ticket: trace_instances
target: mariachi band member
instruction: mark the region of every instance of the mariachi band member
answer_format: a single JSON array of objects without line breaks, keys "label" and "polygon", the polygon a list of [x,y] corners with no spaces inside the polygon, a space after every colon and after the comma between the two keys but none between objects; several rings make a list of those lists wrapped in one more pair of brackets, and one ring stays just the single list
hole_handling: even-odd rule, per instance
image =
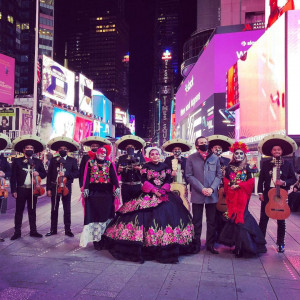
[{"label": "mariachi band member", "polygon": [[164,163],[166,163],[169,169],[172,170],[171,177],[172,178],[171,191],[178,193],[182,200],[185,206],[189,211],[189,205],[187,197],[187,181],[185,176],[186,158],[182,156],[182,153],[185,153],[191,150],[192,146],[190,143],[182,139],[173,139],[166,142],[162,145],[162,149],[166,152],[170,152],[174,155],[166,157]]},{"label": "mariachi band member", "polygon": [[[263,162],[259,176],[258,187],[258,192],[261,203],[261,208],[259,226],[264,236],[266,235],[266,231],[269,218],[266,212],[266,207],[270,199],[269,198],[268,193],[271,188],[278,186],[282,189],[288,191],[293,184],[297,181],[293,166],[287,159],[283,159],[282,157],[292,154],[298,148],[296,142],[292,139],[286,136],[278,134],[274,134],[267,136],[261,140],[258,146],[259,151],[263,154],[272,158]],[[286,228],[285,219],[277,219],[277,244],[279,253],[283,253],[285,245],[285,232]],[[278,163],[280,167],[280,171],[277,175],[277,167]]]},{"label": "mariachi band member", "polygon": [[[46,172],[42,160],[33,157],[33,153],[38,153],[43,151],[45,147],[44,143],[41,138],[33,135],[25,135],[15,139],[12,144],[12,146],[15,151],[24,153],[24,157],[15,158],[12,164],[11,187],[11,192],[13,197],[16,198],[15,227],[15,231],[10,240],[15,240],[21,237],[21,230],[23,214],[26,201],[27,205],[30,229],[30,236],[42,238],[41,234],[37,232],[36,223],[36,213],[37,195],[33,193],[33,189],[34,181],[39,177],[42,179],[46,177]],[[37,181],[35,184],[38,185]]]},{"label": "mariachi band member", "polygon": [[[228,137],[223,135],[213,135],[208,137],[209,146],[209,150],[213,153],[219,157],[220,161],[221,168],[224,178],[225,174],[225,168],[229,165],[230,159],[221,155],[225,152],[229,151],[229,147],[235,142]],[[227,210],[226,201],[224,191],[224,185],[222,180],[219,186],[218,191],[218,202],[216,206],[216,240],[218,241],[221,232],[224,226],[226,221],[224,220],[223,215]]]},{"label": "mariachi band member", "polygon": [[[91,151],[95,153],[96,153],[99,148],[105,145],[107,145],[111,146],[111,142],[108,139],[96,136],[90,136],[80,141],[83,146],[89,146]],[[79,183],[81,189],[83,185],[83,180],[85,168],[87,162],[90,158],[91,157],[87,154],[83,156],[80,163],[79,172]]]},{"label": "mariachi band member", "polygon": [[118,140],[115,144],[118,149],[125,151],[128,153],[118,157],[116,167],[118,175],[121,175],[121,193],[123,204],[135,198],[140,194],[141,188],[141,177],[140,170],[142,165],[145,161],[144,157],[140,154],[135,152],[135,150],[141,150],[145,145],[145,141],[141,138],[137,136],[129,135],[125,135]]},{"label": "mariachi band member", "polygon": [[48,196],[51,197],[51,226],[50,231],[45,236],[49,236],[57,234],[59,202],[62,199],[64,214],[65,235],[72,237],[74,236],[71,230],[71,200],[73,179],[79,177],[79,172],[76,159],[67,155],[70,152],[78,151],[79,147],[78,143],[71,139],[66,137],[57,137],[49,140],[48,146],[50,149],[58,152],[60,156],[53,157],[50,162],[48,170],[46,187]]},{"label": "mariachi band member", "polygon": [[[0,211],[4,201],[7,201],[7,191],[5,188],[5,178],[9,178],[11,175],[11,170],[10,166],[5,157],[1,155],[0,158]],[[0,133],[0,151],[6,149],[6,148],[10,143],[10,141],[7,135]],[[4,242],[4,238],[0,238],[0,242]]]}]

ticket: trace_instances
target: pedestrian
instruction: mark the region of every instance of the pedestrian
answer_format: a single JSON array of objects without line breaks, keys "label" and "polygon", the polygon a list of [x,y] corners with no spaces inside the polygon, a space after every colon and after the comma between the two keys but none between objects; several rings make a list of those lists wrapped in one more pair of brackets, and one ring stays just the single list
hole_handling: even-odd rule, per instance
[{"label": "pedestrian", "polygon": [[235,142],[229,150],[234,154],[229,164],[225,169],[224,186],[226,197],[228,220],[225,225],[220,234],[220,242],[229,246],[235,246],[234,252],[236,257],[242,257],[246,253],[257,254],[266,252],[265,239],[259,227],[254,218],[248,210],[248,206],[254,185],[254,179],[251,174],[249,164],[247,164],[247,158],[246,153],[249,152],[247,145],[241,142]]},{"label": "pedestrian", "polygon": [[300,171],[297,172],[298,179],[297,181],[292,188],[292,192],[289,194],[288,199],[288,203],[292,212],[297,212],[300,206]]},{"label": "pedestrian", "polygon": [[[268,136],[267,136],[260,141],[258,148],[261,153],[272,158],[264,162],[263,162],[259,176],[258,189],[259,198],[261,202],[261,206],[259,226],[264,236],[266,236],[267,225],[269,220],[269,218],[265,210],[269,200],[268,192],[273,188],[277,186],[284,190],[288,191],[293,184],[297,181],[293,166],[288,160],[283,158],[284,156],[292,154],[298,147],[294,140],[286,136],[278,134],[273,134]],[[285,248],[285,236],[286,226],[285,219],[277,219],[277,244],[279,253],[283,253]],[[279,166],[280,172],[277,171],[277,165]],[[276,176],[277,172],[279,176]]]},{"label": "pedestrian", "polygon": [[102,147],[98,148],[96,153],[91,151],[89,153],[90,158],[86,163],[83,180],[84,196],[84,227],[81,235],[80,242],[80,247],[86,247],[89,242],[93,242],[96,250],[101,250],[103,246],[102,236],[107,226],[113,218],[115,214],[114,207],[114,195],[119,197],[119,186],[117,176],[112,162],[110,161],[109,156],[112,148],[108,145],[103,145]]},{"label": "pedestrian", "polygon": [[156,260],[162,263],[174,263],[178,262],[178,257],[183,254],[192,253],[193,227],[191,215],[185,207],[178,195],[170,192],[171,175],[171,171],[166,164],[160,162],[161,150],[156,147],[148,147],[146,156],[151,160],[144,165],[141,171],[142,177],[142,193],[136,198],[126,203],[117,211],[117,215],[107,228],[104,235],[108,243],[110,253],[117,259],[134,261],[143,263],[146,260]]},{"label": "pedestrian", "polygon": [[218,188],[222,178],[222,172],[219,158],[213,153],[208,151],[208,141],[206,137],[200,136],[195,141],[197,152],[189,156],[187,160],[186,171],[186,177],[191,187],[191,198],[193,217],[193,222],[195,230],[194,247],[194,253],[199,253],[201,245],[201,239],[203,210],[205,205],[207,226],[206,239],[206,249],[214,254],[218,254],[218,252],[214,246],[215,242],[216,222],[215,224],[216,205],[218,198]]},{"label": "pedestrian", "polygon": [[21,230],[23,214],[26,202],[27,205],[30,229],[30,236],[41,238],[41,234],[37,232],[36,219],[36,213],[37,195],[33,195],[33,178],[38,176],[42,179],[46,177],[46,172],[44,168],[43,162],[39,159],[33,157],[33,153],[38,153],[43,151],[45,147],[44,143],[41,138],[33,135],[25,135],[15,139],[12,144],[12,146],[15,151],[24,153],[24,157],[15,158],[12,165],[11,188],[12,195],[16,200],[15,225],[15,230],[11,240],[15,240],[21,237]]},{"label": "pedestrian", "polygon": [[64,217],[65,235],[71,237],[75,237],[71,230],[71,204],[72,186],[73,180],[79,176],[79,172],[77,162],[75,158],[69,156],[67,153],[77,151],[79,147],[78,143],[67,137],[56,137],[48,142],[48,146],[50,149],[58,152],[59,156],[52,158],[48,169],[46,188],[48,197],[51,197],[51,226],[50,231],[45,235],[48,237],[57,234],[58,219],[59,203],[61,198],[64,211]]}]

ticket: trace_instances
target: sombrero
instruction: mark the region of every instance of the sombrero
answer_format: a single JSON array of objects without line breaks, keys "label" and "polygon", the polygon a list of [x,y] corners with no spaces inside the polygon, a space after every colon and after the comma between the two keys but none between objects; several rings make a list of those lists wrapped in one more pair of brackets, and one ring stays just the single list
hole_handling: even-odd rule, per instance
[{"label": "sombrero", "polygon": [[95,143],[100,144],[100,146],[106,145],[110,145],[111,147],[111,143],[108,139],[96,136],[90,136],[86,138],[81,140],[82,145],[86,146],[90,146]]},{"label": "sombrero", "polygon": [[295,141],[289,137],[284,135],[278,134],[272,134],[265,137],[259,142],[258,146],[258,150],[263,154],[267,156],[272,156],[271,152],[273,147],[275,146],[279,146],[281,147],[283,152],[281,156],[285,156],[291,154],[296,151],[298,147]]},{"label": "sombrero", "polygon": [[45,144],[43,140],[39,137],[34,135],[24,135],[15,139],[12,143],[12,147],[15,151],[19,152],[23,152],[24,147],[28,145],[32,145],[34,147],[34,151],[35,153],[42,152],[45,148]]},{"label": "sombrero", "polygon": [[162,145],[162,149],[167,152],[172,152],[172,150],[176,147],[180,147],[182,151],[183,152],[187,152],[191,150],[192,146],[188,141],[181,139],[173,139],[166,142]]},{"label": "sombrero", "polygon": [[66,137],[59,136],[52,139],[48,142],[48,146],[51,150],[58,151],[58,149],[62,146],[63,146],[67,147],[70,152],[73,152],[78,150],[79,148],[79,144],[70,138]]},{"label": "sombrero", "polygon": [[125,135],[120,138],[120,139],[116,141],[115,145],[121,150],[126,150],[124,149],[128,146],[126,145],[132,145],[134,146],[136,150],[138,150],[142,149],[145,145],[145,141],[141,138],[137,136],[129,135]]},{"label": "sombrero", "polygon": [[232,139],[226,136],[222,135],[213,135],[208,137],[209,147],[211,150],[214,146],[218,145],[222,147],[222,151],[225,152],[229,151],[229,147],[235,142]]},{"label": "sombrero", "polygon": [[10,143],[10,140],[7,135],[0,133],[0,150],[4,150]]}]

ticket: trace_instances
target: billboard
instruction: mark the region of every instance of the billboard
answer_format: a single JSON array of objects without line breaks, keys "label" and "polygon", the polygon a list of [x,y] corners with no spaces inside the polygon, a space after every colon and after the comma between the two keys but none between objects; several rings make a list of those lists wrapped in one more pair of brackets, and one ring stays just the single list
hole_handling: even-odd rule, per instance
[{"label": "billboard", "polygon": [[42,82],[42,95],[67,105],[74,106],[75,88],[75,74],[52,60],[52,59],[44,55],[43,56]]},{"label": "billboard", "polygon": [[236,132],[236,139],[252,137],[275,132],[279,132],[285,129],[285,114],[286,98],[285,75],[285,18],[280,18],[256,43],[247,53],[245,57],[237,62],[239,106],[240,104],[239,118],[240,122],[238,125],[239,131]]},{"label": "billboard", "polygon": [[135,115],[129,115],[129,128],[132,135],[135,135],[135,123],[136,125],[135,119]]},{"label": "billboard", "polygon": [[6,134],[11,140],[13,140],[18,137],[20,136],[19,127],[19,108],[0,108],[0,133]]},{"label": "billboard", "polygon": [[176,97],[176,123],[179,123],[214,93],[224,93],[226,90],[226,73],[231,66],[241,57],[245,54],[248,49],[258,40],[265,30],[249,30],[249,31],[218,34],[214,35],[212,39],[201,55],[191,71],[179,88]]},{"label": "billboard", "polygon": [[43,138],[44,141],[49,141],[52,133],[52,124],[54,108],[52,105],[48,105],[44,103],[43,103],[41,111],[41,119],[39,131],[39,135]]},{"label": "billboard", "polygon": [[75,122],[75,114],[69,112],[59,108],[55,107],[54,106],[53,113],[51,133],[50,139],[51,139],[58,136],[63,136],[68,137],[73,139]]},{"label": "billboard", "polygon": [[118,123],[124,123],[122,124],[127,125],[127,113],[119,108],[115,108],[115,122]]},{"label": "billboard", "polygon": [[76,123],[74,133],[74,139],[76,142],[80,142],[81,140],[85,138],[93,135],[93,121],[92,121],[88,119],[82,118],[78,116],[76,116]]},{"label": "billboard", "polygon": [[79,109],[88,113],[93,113],[92,95],[93,87],[93,81],[81,74],[79,74]]},{"label": "billboard", "polygon": [[300,9],[300,0],[265,0],[265,23],[267,28],[271,27],[278,19],[278,18],[286,12],[290,10]]},{"label": "billboard", "polygon": [[32,110],[21,108],[19,110],[20,118],[19,116],[20,126],[20,133],[21,137],[23,135],[32,134],[32,130],[33,122],[32,123],[33,118],[33,114]]},{"label": "billboard", "polygon": [[14,91],[15,63],[15,59],[5,55],[1,54],[0,55],[0,103],[4,103],[12,105],[14,104]]}]

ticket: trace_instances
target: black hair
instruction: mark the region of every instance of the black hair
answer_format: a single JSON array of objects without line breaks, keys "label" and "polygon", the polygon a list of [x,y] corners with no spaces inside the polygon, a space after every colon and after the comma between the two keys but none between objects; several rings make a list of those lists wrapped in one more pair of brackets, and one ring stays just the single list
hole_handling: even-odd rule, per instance
[{"label": "black hair", "polygon": [[198,144],[198,140],[202,138],[207,139],[205,136],[199,136],[201,137],[197,137],[195,141],[195,145],[197,148]]}]

